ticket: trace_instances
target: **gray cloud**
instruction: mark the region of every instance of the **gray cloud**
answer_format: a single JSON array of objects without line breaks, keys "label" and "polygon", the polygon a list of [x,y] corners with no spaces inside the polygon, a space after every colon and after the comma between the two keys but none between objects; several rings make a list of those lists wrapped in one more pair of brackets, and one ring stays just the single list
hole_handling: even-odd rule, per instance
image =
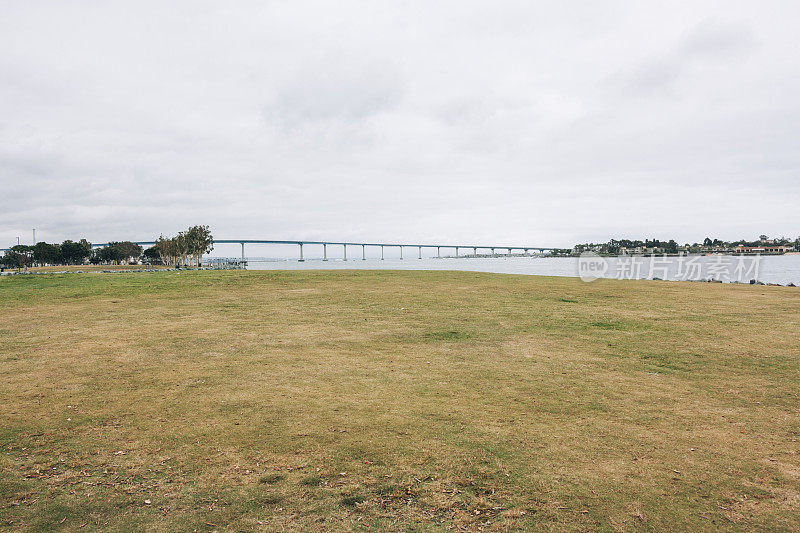
[{"label": "gray cloud", "polygon": [[387,65],[376,64],[364,65],[351,65],[330,57],[326,62],[307,67],[280,88],[274,102],[269,105],[265,114],[268,123],[276,120],[284,130],[291,131],[310,124],[335,120],[346,122],[362,121],[376,114],[396,107],[402,96],[402,79]]},{"label": "gray cloud", "polygon": [[569,1],[553,4],[468,2],[340,3],[311,2],[163,3],[154,2],[86,4],[47,2],[4,3],[0,8],[0,245],[36,229],[43,240],[85,236],[93,240],[154,237],[198,222],[210,224],[218,236],[295,238],[511,241],[564,245],[579,241],[642,235],[692,240],[711,234],[726,238],[800,231],[793,207],[800,198],[798,137],[800,69],[795,57],[798,41],[793,23],[800,13],[795,2],[702,1],[633,3]]},{"label": "gray cloud", "polygon": [[686,32],[673,47],[668,48],[662,55],[647,59],[632,72],[630,83],[634,93],[643,93],[664,92],[674,97],[674,87],[686,70],[693,68],[704,69],[735,68],[755,46],[755,40],[749,28],[745,25],[726,23],[718,19],[706,19]]}]

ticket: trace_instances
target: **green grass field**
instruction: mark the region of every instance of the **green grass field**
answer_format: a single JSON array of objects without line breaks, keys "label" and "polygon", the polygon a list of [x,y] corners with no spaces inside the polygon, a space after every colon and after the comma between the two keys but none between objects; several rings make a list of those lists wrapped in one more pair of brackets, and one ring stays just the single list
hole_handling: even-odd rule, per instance
[{"label": "green grass field", "polygon": [[366,271],[304,272],[236,271],[45,275],[0,279],[0,530],[343,530],[538,529],[561,530],[798,530],[800,522],[800,289],[778,287],[607,280],[586,284],[576,279],[455,272]]}]

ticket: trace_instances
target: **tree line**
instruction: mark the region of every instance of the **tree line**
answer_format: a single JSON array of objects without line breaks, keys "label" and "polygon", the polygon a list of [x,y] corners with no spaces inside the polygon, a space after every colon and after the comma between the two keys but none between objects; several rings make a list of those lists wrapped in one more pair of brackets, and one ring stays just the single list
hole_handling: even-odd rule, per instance
[{"label": "tree line", "polygon": [[729,242],[720,239],[707,237],[700,243],[679,245],[674,239],[667,241],[655,239],[636,240],[622,239],[612,239],[605,243],[591,243],[577,244],[570,253],[580,253],[586,251],[592,251],[609,254],[618,254],[623,250],[627,250],[639,248],[654,249],[661,253],[674,254],[682,252],[693,253],[707,251],[724,251],[734,249],[738,246],[756,247],[767,245],[784,245],[800,249],[800,236],[793,241],[785,236],[771,239],[766,235],[760,235],[758,240],[749,241],[744,239]]},{"label": "tree line", "polygon": [[195,226],[171,238],[166,238],[162,235],[157,239],[155,245],[144,252],[150,258],[158,257],[163,264],[178,265],[188,265],[201,266],[202,255],[208,253],[213,250],[213,239],[208,226]]},{"label": "tree line", "polygon": [[77,241],[67,240],[59,244],[55,243],[39,242],[34,245],[17,245],[10,248],[0,259],[0,265],[6,268],[25,269],[31,266],[50,266],[92,264],[129,264],[141,261],[151,264],[161,264],[175,266],[201,266],[202,256],[213,250],[213,237],[208,227],[197,225],[168,239],[162,235],[157,239],[155,245],[146,249],[130,241],[110,242],[104,247],[93,249],[92,244],[85,239]]}]

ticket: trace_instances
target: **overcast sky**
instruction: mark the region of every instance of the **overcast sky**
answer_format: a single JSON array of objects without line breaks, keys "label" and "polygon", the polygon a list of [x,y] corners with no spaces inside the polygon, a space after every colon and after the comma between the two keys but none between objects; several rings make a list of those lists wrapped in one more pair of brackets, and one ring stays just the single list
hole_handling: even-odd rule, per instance
[{"label": "overcast sky", "polygon": [[185,2],[51,2],[0,0],[0,247],[30,240],[34,226],[40,241],[85,237],[92,241],[150,239],[198,223],[210,225],[217,238],[244,238],[497,243],[563,246],[612,238],[654,237],[696,242],[707,235],[727,239],[800,234],[800,36],[800,1],[487,1]]}]

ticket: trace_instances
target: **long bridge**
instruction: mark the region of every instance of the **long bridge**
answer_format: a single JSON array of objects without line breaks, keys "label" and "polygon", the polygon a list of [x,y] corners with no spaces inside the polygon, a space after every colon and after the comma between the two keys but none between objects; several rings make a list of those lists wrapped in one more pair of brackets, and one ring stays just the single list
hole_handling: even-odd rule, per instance
[{"label": "long bridge", "polygon": [[[422,249],[436,249],[437,257],[441,258],[441,249],[455,250],[455,256],[459,258],[460,250],[472,250],[473,255],[477,255],[478,250],[486,250],[491,252],[491,256],[497,256],[496,250],[505,251],[508,256],[512,255],[512,251],[519,250],[526,254],[532,251],[541,252],[553,251],[557,248],[536,246],[516,246],[498,245],[492,246],[468,244],[425,244],[369,242],[319,241],[289,240],[228,239],[215,239],[214,244],[240,244],[242,259],[246,259],[245,252],[245,245],[252,244],[294,245],[299,247],[299,261],[304,261],[304,246],[312,245],[323,246],[323,260],[328,260],[328,246],[342,246],[343,259],[347,261],[347,247],[360,248],[362,261],[366,259],[366,247],[381,249],[381,259],[384,259],[384,248],[398,248],[400,252],[400,259],[403,259],[403,249],[415,249],[418,253],[418,259],[422,259]],[[141,246],[155,246],[155,241],[131,241]],[[110,243],[93,243],[91,248],[100,248],[106,246]],[[0,249],[1,252],[8,249]]]}]

